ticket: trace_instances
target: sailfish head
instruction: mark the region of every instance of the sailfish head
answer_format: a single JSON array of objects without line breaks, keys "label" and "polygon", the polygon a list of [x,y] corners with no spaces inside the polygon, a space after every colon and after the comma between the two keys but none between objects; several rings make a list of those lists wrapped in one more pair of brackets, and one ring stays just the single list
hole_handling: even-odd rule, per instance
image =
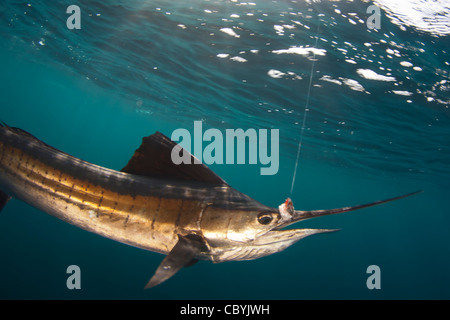
[{"label": "sailfish head", "polygon": [[233,216],[228,223],[228,228],[226,232],[226,241],[221,242],[219,246],[215,246],[213,240],[210,248],[213,262],[217,262],[239,260],[250,260],[269,255],[283,250],[304,238],[311,235],[338,231],[341,229],[313,229],[309,228],[285,229],[288,226],[307,219],[346,212],[365,208],[404,198],[422,192],[421,190],[415,192],[392,198],[373,202],[365,204],[325,210],[313,210],[309,211],[295,210],[291,198],[286,199],[278,208],[264,208],[243,214]]}]

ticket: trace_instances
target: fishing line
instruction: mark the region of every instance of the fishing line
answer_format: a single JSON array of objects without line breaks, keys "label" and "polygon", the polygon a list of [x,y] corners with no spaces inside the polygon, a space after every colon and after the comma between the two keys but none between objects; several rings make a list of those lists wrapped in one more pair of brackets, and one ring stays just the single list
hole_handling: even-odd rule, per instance
[{"label": "fishing line", "polygon": [[[314,71],[316,51],[314,49],[313,51],[313,56],[310,76],[308,89],[306,101],[304,111],[302,124],[301,129],[300,138],[298,146],[296,160],[294,170],[291,187],[290,194],[291,197],[292,195],[295,182],[296,174],[299,161],[300,154],[304,133],[306,123],[307,113],[309,111],[308,107],[309,107],[310,94],[312,85],[313,73]],[[316,33],[316,37],[314,48],[315,49],[317,49],[319,29],[320,27],[320,18],[319,20]]]}]

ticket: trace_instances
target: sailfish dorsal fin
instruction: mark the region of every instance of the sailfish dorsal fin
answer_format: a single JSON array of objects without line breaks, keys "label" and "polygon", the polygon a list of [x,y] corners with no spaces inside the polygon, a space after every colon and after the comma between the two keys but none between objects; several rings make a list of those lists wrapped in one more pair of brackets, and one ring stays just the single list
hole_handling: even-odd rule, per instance
[{"label": "sailfish dorsal fin", "polygon": [[214,183],[225,184],[227,183],[204,164],[199,164],[194,161],[196,158],[185,149],[182,151],[189,155],[190,159],[190,164],[182,163],[177,165],[171,159],[172,150],[177,144],[160,132],[155,133],[142,139],[142,144],[136,151],[125,167],[120,171],[128,173],[158,178],[163,178]]}]

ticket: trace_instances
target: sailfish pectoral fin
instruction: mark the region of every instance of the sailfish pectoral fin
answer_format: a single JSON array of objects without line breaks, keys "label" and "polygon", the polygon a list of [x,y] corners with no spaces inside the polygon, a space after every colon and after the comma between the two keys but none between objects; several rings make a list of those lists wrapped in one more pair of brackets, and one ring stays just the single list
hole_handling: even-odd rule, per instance
[{"label": "sailfish pectoral fin", "polygon": [[196,262],[196,258],[204,247],[204,243],[193,237],[178,235],[179,240],[169,253],[160,264],[155,273],[145,287],[147,289],[155,286],[167,280],[180,270],[182,267],[189,266]]}]

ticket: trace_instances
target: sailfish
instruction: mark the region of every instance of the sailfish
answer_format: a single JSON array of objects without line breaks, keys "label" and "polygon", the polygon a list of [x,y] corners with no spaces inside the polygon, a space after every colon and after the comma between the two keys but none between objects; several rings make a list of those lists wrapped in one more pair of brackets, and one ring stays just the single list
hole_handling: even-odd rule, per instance
[{"label": "sailfish", "polygon": [[300,240],[311,235],[338,231],[334,229],[284,229],[289,225],[306,219],[356,210],[411,196],[419,191],[366,204],[327,210],[296,211],[290,198],[277,207],[266,206],[233,188],[205,165],[191,159],[191,164],[174,164],[171,160],[172,149],[181,147],[159,132],[143,138],[140,146],[126,165],[121,171],[112,170],[78,159],[43,142],[24,130],[0,123],[0,211],[13,196],[38,209],[83,229],[125,244],[166,255],[145,288],[153,287],[170,278],[182,268],[193,264],[199,260],[207,260],[217,263],[227,261],[250,260],[280,252]]}]

